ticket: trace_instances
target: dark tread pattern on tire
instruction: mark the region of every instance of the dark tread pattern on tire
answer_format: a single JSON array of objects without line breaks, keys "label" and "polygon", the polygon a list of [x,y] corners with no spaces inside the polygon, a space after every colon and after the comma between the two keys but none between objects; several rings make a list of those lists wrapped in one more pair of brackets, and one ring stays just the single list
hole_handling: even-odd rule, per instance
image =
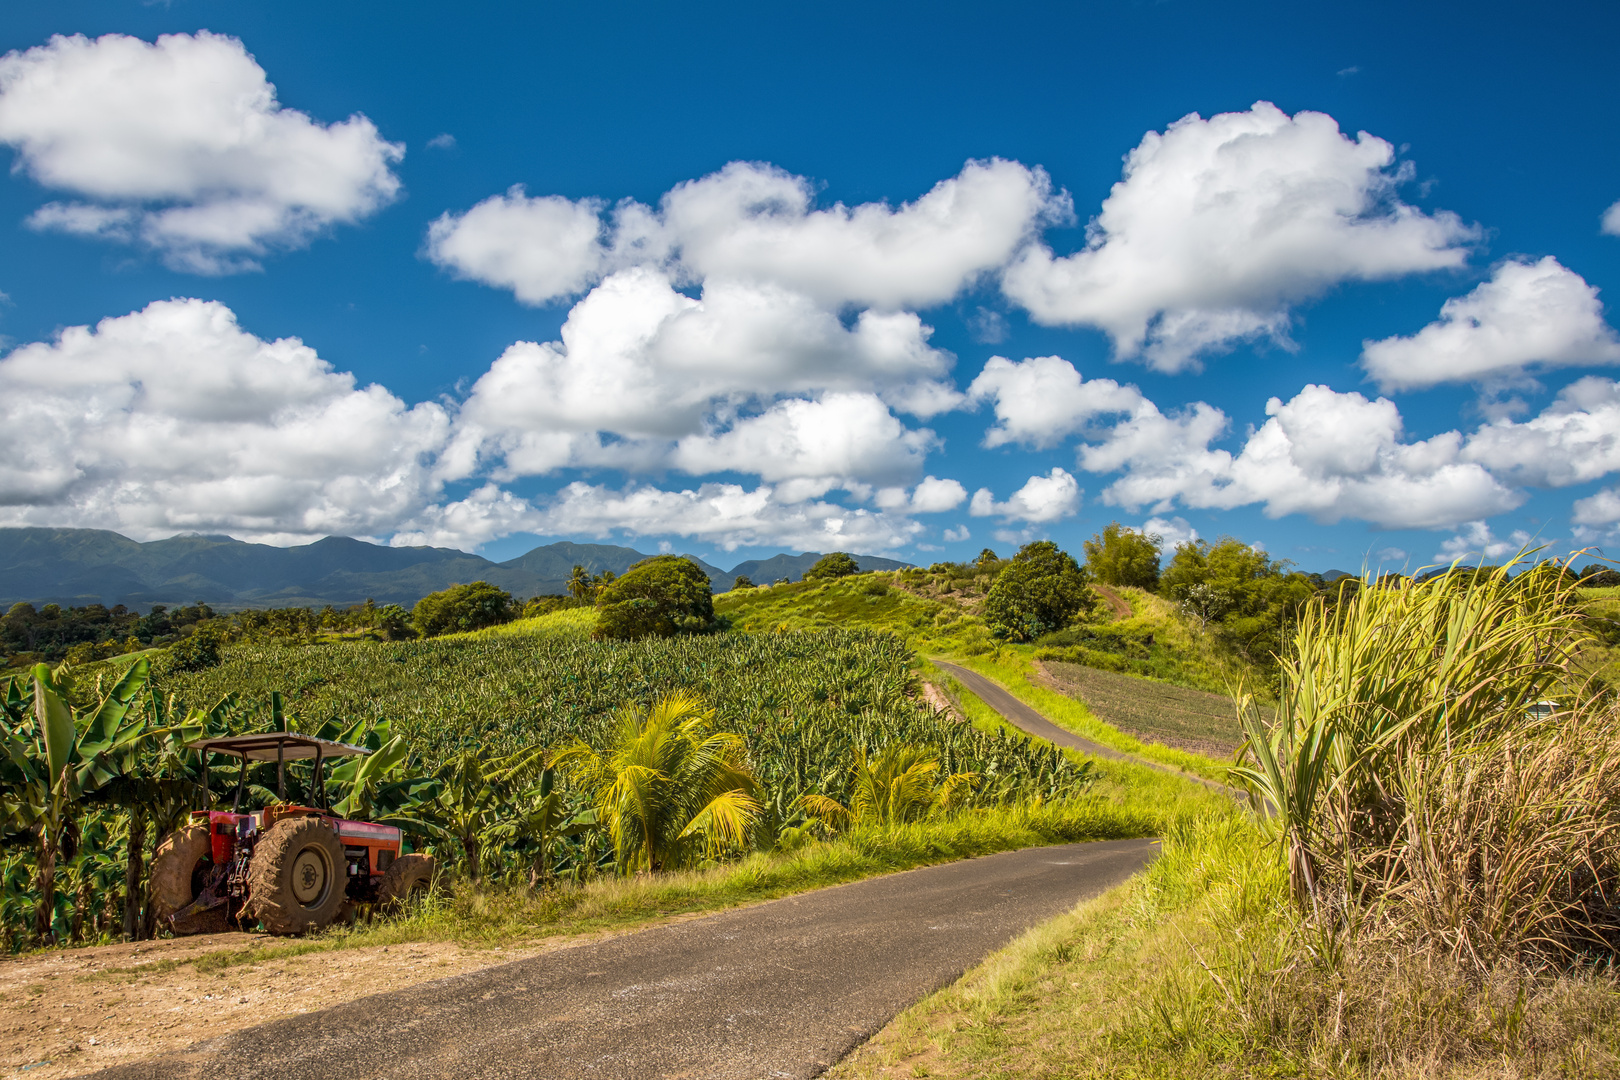
[{"label": "dark tread pattern on tire", "polygon": [[[206,823],[182,827],[172,832],[159,843],[154,854],[150,872],[151,902],[159,926],[168,927],[168,917],[191,903],[195,897],[192,888],[193,875],[198,863],[212,857],[210,829]],[[180,934],[203,932],[207,927],[188,925],[173,930]]]},{"label": "dark tread pattern on tire", "polygon": [[[297,817],[280,820],[257,841],[249,868],[249,892],[254,914],[262,921],[267,932],[277,934],[300,934],[325,927],[334,919],[346,899],[346,864],[342,842],[325,822],[315,817]],[[320,845],[326,849],[332,877],[322,904],[306,908],[293,896],[291,874],[297,855],[312,845]]]},{"label": "dark tread pattern on tire", "polygon": [[423,854],[406,854],[397,857],[384,874],[378,886],[377,905],[379,910],[389,913],[398,911],[413,892],[434,887],[434,881],[438,874],[436,860],[431,856]]}]

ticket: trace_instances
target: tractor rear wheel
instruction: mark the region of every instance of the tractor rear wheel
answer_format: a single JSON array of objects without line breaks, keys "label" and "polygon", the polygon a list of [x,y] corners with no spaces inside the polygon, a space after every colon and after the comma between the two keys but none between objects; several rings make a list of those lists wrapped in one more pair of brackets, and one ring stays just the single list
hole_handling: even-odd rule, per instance
[{"label": "tractor rear wheel", "polygon": [[425,895],[434,888],[438,870],[436,861],[432,856],[421,854],[406,854],[397,857],[383,875],[377,890],[377,908],[389,914],[400,912],[408,902]]},{"label": "tractor rear wheel", "polygon": [[208,824],[196,824],[183,827],[172,832],[159,843],[154,854],[150,872],[151,904],[157,926],[170,929],[177,935],[224,931],[226,927],[223,911],[203,912],[171,924],[170,917],[193,902],[202,887],[204,875],[213,867],[210,828]]},{"label": "tractor rear wheel", "polygon": [[319,817],[306,816],[279,820],[257,841],[249,868],[249,894],[253,910],[269,932],[276,934],[297,934],[319,929],[330,923],[346,901],[347,867],[342,844],[333,830]]}]

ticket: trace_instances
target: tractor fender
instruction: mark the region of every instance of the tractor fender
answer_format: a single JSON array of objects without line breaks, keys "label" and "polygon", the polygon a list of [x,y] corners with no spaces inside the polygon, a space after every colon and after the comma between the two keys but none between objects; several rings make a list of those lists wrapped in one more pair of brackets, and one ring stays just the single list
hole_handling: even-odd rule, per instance
[{"label": "tractor fender", "polygon": [[189,906],[195,898],[195,874],[201,864],[212,864],[212,841],[210,824],[203,823],[184,826],[171,832],[158,844],[153,857],[150,874],[150,901],[158,926],[167,926],[178,935],[225,930],[223,916],[216,913],[170,922],[172,916]]}]

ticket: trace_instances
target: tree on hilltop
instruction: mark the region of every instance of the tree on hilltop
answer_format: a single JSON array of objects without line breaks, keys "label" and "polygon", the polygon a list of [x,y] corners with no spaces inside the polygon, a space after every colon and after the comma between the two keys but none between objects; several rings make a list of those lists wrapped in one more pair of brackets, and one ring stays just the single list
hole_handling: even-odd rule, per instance
[{"label": "tree on hilltop", "polygon": [[997,575],[991,585],[984,604],[984,616],[993,633],[1020,642],[1026,642],[1068,626],[1078,614],[1090,607],[1092,598],[1086,571],[1068,554],[1049,541],[1037,541],[1025,545]]},{"label": "tree on hilltop", "polygon": [[835,579],[860,573],[860,568],[852,556],[844,552],[835,552],[825,555],[809,568],[803,575],[805,580],[820,579]]},{"label": "tree on hilltop", "polygon": [[1160,572],[1160,553],[1164,539],[1156,534],[1146,534],[1125,528],[1117,522],[1113,522],[1083,544],[1086,555],[1086,566],[1094,578],[1104,584],[1121,587],[1137,587],[1152,591],[1158,588]]},{"label": "tree on hilltop", "polygon": [[660,555],[643,560],[598,590],[596,604],[599,618],[592,636],[601,639],[636,639],[650,636],[667,637],[683,632],[697,632],[709,629],[715,622],[711,584],[706,574],[687,558],[673,555]]},{"label": "tree on hilltop", "polygon": [[512,596],[483,580],[468,584],[458,585],[423,597],[413,608],[411,620],[417,631],[425,637],[474,630],[508,621],[512,616]]}]

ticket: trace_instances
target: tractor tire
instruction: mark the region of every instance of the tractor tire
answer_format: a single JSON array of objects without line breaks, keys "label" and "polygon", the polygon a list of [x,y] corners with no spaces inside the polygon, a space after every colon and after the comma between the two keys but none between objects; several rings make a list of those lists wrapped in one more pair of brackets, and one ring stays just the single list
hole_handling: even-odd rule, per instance
[{"label": "tractor tire", "polygon": [[406,854],[397,857],[383,875],[378,887],[377,898],[377,910],[387,914],[396,914],[402,911],[409,901],[425,895],[438,887],[435,880],[439,874],[436,861],[432,856],[421,854]]},{"label": "tractor tire", "polygon": [[321,929],[333,921],[346,900],[347,868],[343,846],[336,833],[318,817],[297,817],[280,820],[257,841],[249,868],[249,896],[253,911],[269,933],[283,935],[299,934]]},{"label": "tractor tire", "polygon": [[169,924],[169,917],[187,906],[196,898],[202,873],[212,866],[212,850],[210,828],[206,823],[185,826],[170,833],[157,846],[150,869],[150,901],[158,928],[168,928],[178,935],[213,932],[225,929],[223,915],[218,912],[204,912],[173,925]]}]

